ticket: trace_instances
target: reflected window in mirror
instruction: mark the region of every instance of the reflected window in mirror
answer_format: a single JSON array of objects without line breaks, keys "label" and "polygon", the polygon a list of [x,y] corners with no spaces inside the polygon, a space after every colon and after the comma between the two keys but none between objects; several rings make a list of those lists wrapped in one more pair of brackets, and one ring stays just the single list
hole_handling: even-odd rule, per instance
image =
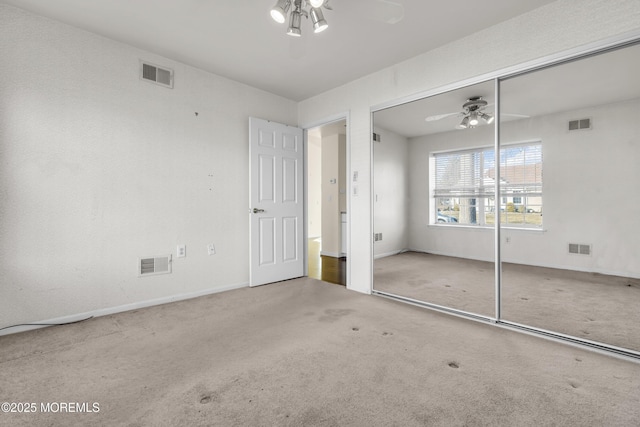
[{"label": "reflected window in mirror", "polygon": [[[461,225],[485,227],[494,225],[497,208],[495,195],[496,179],[495,149],[489,147],[470,150],[459,150],[431,154],[431,182],[435,184],[431,190],[434,209],[430,223],[444,225]],[[501,201],[499,209],[503,226],[534,228],[542,228],[542,144],[538,141],[524,144],[512,144],[500,149],[500,175]]]}]

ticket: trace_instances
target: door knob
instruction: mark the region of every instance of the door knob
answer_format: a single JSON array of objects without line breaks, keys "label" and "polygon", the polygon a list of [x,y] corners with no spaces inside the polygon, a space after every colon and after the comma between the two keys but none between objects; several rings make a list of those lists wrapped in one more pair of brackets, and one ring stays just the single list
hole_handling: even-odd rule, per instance
[{"label": "door knob", "polygon": [[253,212],[254,214],[258,213],[262,213],[266,211],[263,209],[253,208]]}]

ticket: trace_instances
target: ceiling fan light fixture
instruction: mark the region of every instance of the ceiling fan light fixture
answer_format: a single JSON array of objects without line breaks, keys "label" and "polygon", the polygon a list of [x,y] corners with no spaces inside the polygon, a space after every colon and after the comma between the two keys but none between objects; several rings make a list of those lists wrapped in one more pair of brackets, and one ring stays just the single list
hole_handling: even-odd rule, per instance
[{"label": "ceiling fan light fixture", "polygon": [[481,118],[488,124],[489,124],[493,123],[494,119],[494,116],[491,115],[486,113],[481,112],[480,115]]},{"label": "ceiling fan light fixture", "polygon": [[469,116],[465,116],[457,127],[459,129],[467,129],[469,126]]},{"label": "ceiling fan light fixture", "polygon": [[329,5],[329,0],[277,0],[270,12],[272,19],[279,23],[283,23],[287,21],[287,15],[289,19],[289,25],[287,28],[287,34],[296,37],[301,37],[301,25],[302,17],[311,18],[314,33],[320,33],[328,28],[328,24],[323,15],[322,8],[333,10]]},{"label": "ceiling fan light fixture", "polygon": [[314,29],[314,33],[319,33],[323,31],[328,28],[328,24],[324,18],[322,11],[318,8],[311,8],[310,14]]},{"label": "ceiling fan light fixture", "polygon": [[286,20],[286,14],[289,9],[291,5],[290,0],[278,0],[275,6],[271,10],[271,17],[278,23],[284,23]]},{"label": "ceiling fan light fixture", "polygon": [[478,116],[477,112],[473,111],[469,114],[468,120],[469,118],[468,122],[470,126],[475,126],[479,124]]},{"label": "ceiling fan light fixture", "polygon": [[301,14],[295,11],[291,13],[290,24],[289,29],[288,27],[287,35],[289,35],[295,37],[300,37],[301,35],[301,31],[300,27],[301,21]]}]

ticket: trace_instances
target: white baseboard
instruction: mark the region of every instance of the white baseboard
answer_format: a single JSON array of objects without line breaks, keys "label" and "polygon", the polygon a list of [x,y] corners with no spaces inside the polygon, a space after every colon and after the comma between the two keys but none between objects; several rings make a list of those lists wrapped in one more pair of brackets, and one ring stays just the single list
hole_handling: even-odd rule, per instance
[{"label": "white baseboard", "polygon": [[463,256],[459,254],[452,254],[447,252],[433,251],[428,251],[417,249],[408,249],[408,251],[420,253],[424,253],[429,254],[450,257],[467,259],[477,261],[489,262],[493,263],[495,261],[491,258]]},{"label": "white baseboard", "polygon": [[29,322],[29,323],[48,324],[50,325],[22,325],[9,328],[0,331],[0,336],[13,334],[60,324],[80,321],[93,317],[98,317],[139,309],[174,302],[190,299],[226,291],[248,287],[250,283],[246,282],[244,283],[235,284],[209,289],[188,293],[180,294],[149,300],[96,310],[47,320]]},{"label": "white baseboard", "polygon": [[[632,272],[624,272],[612,270],[596,268],[590,268],[564,264],[558,263],[543,263],[529,264],[516,260],[511,260],[502,258],[502,262],[507,263],[537,267],[589,273],[594,273],[612,276],[625,277],[636,279],[640,279],[640,275]],[[409,251],[449,257],[461,258],[485,262],[494,263],[493,258],[467,257],[463,257],[458,254],[454,254],[446,252],[432,251],[428,251],[416,249],[409,249]]]},{"label": "white baseboard", "polygon": [[378,254],[374,255],[374,259],[378,259],[396,255],[409,251],[409,249],[401,249],[403,250],[398,250],[390,252]]}]

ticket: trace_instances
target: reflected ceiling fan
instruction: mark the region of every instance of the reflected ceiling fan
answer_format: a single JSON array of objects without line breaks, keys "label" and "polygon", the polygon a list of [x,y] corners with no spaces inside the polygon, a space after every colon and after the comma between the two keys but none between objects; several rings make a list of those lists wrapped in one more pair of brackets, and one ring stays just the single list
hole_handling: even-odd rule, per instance
[{"label": "reflected ceiling fan", "polygon": [[[466,102],[462,105],[462,111],[430,116],[425,118],[426,123],[439,120],[449,117],[462,117],[462,121],[455,128],[462,129],[474,128],[483,122],[490,125],[494,120],[494,116],[484,111],[489,105],[481,96],[469,97]],[[530,116],[515,114],[504,114],[502,115],[525,118]]]}]

